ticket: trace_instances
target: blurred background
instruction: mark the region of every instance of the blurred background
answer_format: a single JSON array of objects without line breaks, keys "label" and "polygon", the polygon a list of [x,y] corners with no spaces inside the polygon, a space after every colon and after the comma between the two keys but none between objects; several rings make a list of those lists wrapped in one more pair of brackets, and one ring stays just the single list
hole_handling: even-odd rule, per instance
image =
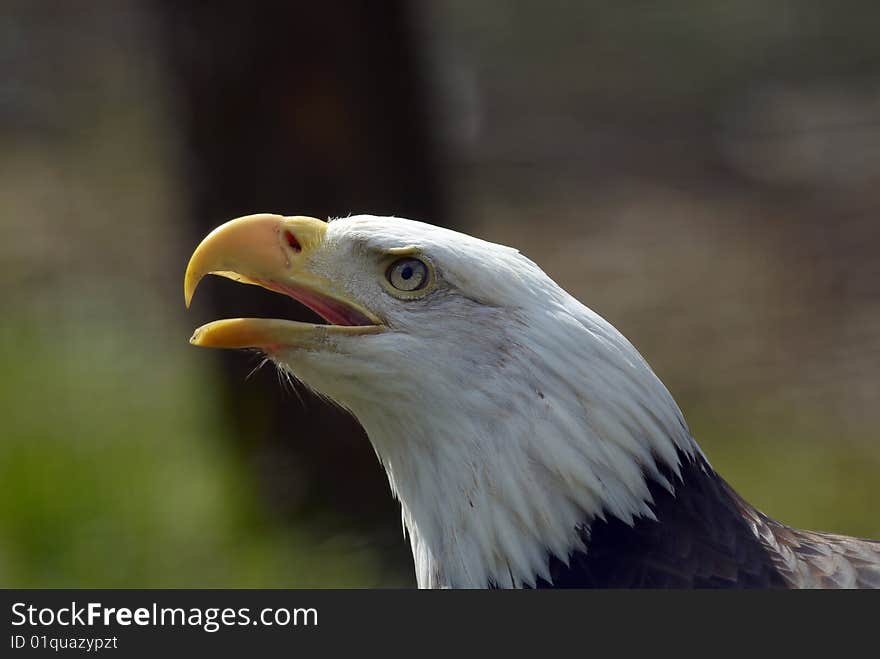
[{"label": "blurred background", "polygon": [[190,252],[209,229],[235,216],[261,211],[324,217],[364,212],[422,219],[517,247],[632,340],[671,390],[714,466],[746,497],[768,514],[795,526],[880,538],[880,20],[880,6],[867,0],[828,3],[701,0],[664,2],[389,2],[181,3],[170,0],[94,0],[88,3],[5,0],[0,9],[0,361],[0,585],[7,587],[348,587],[413,585],[411,558],[384,475],[359,426],[307,394],[300,401],[250,354],[197,350],[186,343],[193,328],[212,318],[255,314],[310,318],[296,302],[216,278],[204,282],[189,314],[183,309],[182,276]]}]

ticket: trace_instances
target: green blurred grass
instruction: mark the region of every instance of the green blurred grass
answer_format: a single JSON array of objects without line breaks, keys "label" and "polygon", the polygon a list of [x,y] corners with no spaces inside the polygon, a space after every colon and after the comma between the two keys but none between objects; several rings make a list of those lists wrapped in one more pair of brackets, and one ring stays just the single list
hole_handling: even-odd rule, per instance
[{"label": "green blurred grass", "polygon": [[291,528],[272,518],[265,503],[256,499],[257,486],[236,459],[233,442],[224,436],[210,382],[212,373],[201,372],[186,351],[186,330],[153,324],[148,335],[137,321],[85,319],[86,313],[69,322],[61,315],[28,316],[0,326],[0,400],[2,404],[0,455],[0,587],[363,587],[385,582],[376,557],[355,538],[324,539],[307,527]]}]

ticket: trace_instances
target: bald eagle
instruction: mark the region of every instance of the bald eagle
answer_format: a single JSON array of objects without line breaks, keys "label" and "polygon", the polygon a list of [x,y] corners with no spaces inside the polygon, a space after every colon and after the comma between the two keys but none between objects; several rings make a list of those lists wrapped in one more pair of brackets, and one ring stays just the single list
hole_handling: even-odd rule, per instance
[{"label": "bald eagle", "polygon": [[677,403],[635,348],[610,323],[572,297],[518,250],[417,221],[362,215],[324,222],[310,217],[258,214],[232,220],[212,231],[194,251],[185,274],[185,299],[188,307],[199,280],[211,273],[287,295],[312,308],[330,324],[312,324],[280,319],[239,318],[212,322],[197,329],[190,341],[199,347],[259,349],[283,370],[351,412],[364,427],[401,506],[403,524],[410,541],[419,588],[618,587],[756,587],[761,588],[880,587],[880,542],[794,529],[771,519],[747,503],[718,475],[692,437]]}]

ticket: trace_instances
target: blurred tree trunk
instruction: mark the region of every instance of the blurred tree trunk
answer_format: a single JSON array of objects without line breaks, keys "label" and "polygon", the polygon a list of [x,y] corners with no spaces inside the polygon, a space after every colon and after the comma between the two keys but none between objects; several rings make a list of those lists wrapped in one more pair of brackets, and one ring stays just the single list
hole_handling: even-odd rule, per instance
[{"label": "blurred tree trunk", "polygon": [[[189,192],[192,244],[224,220],[258,211],[323,217],[362,213],[393,214],[442,223],[444,212],[433,144],[422,47],[406,2],[181,3],[159,0],[161,38],[174,89],[188,169],[185,189]],[[388,492],[387,481],[362,430],[354,420],[301,391],[303,402],[280,385],[270,366],[245,379],[259,362],[246,354],[217,352],[225,367],[225,412],[241,443],[242,457],[252,462],[272,504],[290,519],[304,514],[338,512],[359,530],[374,533],[377,542],[392,549],[393,561],[410,561],[400,537],[399,513]],[[282,297],[212,278],[196,298],[196,311],[211,306],[205,318],[253,315],[311,319],[310,312]]]}]

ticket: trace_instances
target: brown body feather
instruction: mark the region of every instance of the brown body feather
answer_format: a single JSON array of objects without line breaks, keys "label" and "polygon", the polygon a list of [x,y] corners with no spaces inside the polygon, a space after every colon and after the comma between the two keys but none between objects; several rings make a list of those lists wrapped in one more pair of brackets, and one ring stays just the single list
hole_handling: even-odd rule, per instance
[{"label": "brown body feather", "polygon": [[880,541],[864,540],[838,535],[793,529],[766,516],[745,501],[700,457],[690,458],[682,454],[681,478],[667,471],[665,475],[674,485],[673,493],[652,481],[653,510],[658,520],[640,518],[631,526],[615,518],[595,520],[581,531],[588,551],[570,556],[567,564],[555,558],[550,560],[552,583],[541,580],[538,587],[679,588],[880,588]]}]

